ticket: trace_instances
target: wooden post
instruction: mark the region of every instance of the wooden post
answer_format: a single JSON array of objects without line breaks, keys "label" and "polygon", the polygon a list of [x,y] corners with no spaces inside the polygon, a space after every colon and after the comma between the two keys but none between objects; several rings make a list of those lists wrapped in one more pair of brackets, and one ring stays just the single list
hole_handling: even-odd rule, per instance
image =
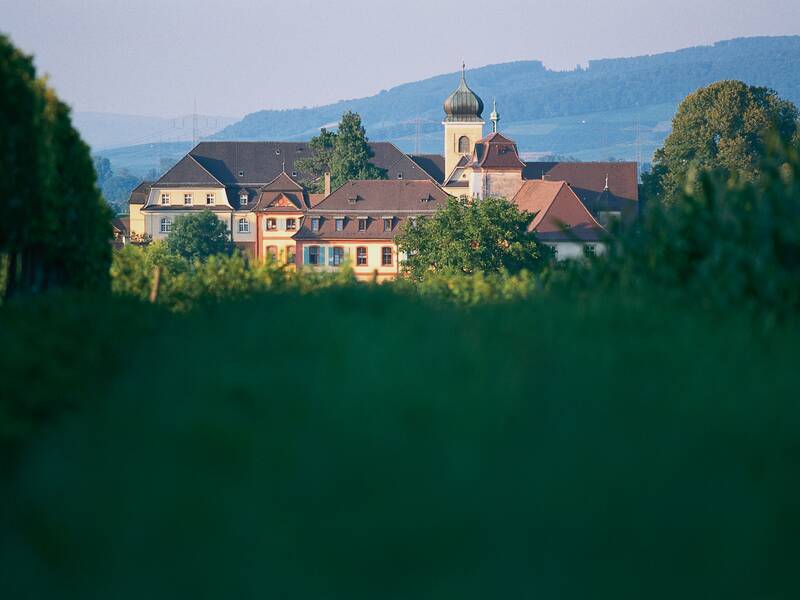
[{"label": "wooden post", "polygon": [[157,265],[153,270],[153,277],[149,299],[150,303],[156,303],[158,299],[160,284],[161,267]]}]

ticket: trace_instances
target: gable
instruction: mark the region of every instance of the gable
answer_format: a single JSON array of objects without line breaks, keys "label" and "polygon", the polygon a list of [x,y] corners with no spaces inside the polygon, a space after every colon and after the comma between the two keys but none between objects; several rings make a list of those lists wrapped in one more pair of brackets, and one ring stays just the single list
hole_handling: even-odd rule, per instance
[{"label": "gable", "polygon": [[157,187],[167,185],[196,186],[194,185],[215,186],[221,186],[220,181],[216,178],[196,160],[190,155],[186,155],[175,165],[164,174],[152,187]]}]

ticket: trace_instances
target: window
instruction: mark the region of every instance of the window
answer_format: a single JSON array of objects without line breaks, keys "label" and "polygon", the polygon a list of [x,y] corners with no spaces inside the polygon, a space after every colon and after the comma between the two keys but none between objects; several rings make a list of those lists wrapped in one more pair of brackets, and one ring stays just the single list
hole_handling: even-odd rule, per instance
[{"label": "window", "polygon": [[367,255],[367,247],[358,247],[356,255],[357,259],[356,263],[358,267],[359,266],[365,266],[368,264]]},{"label": "window", "polygon": [[291,174],[293,178],[298,176],[298,174],[296,170],[293,170],[291,173]]},{"label": "window", "polygon": [[344,218],[336,218],[335,221],[335,229],[338,233],[339,232],[343,231],[344,227]]},{"label": "window", "polygon": [[588,257],[592,257],[596,255],[596,249],[594,245],[592,244],[588,244],[584,245],[583,250],[584,256]]},{"label": "window", "polygon": [[383,220],[384,227],[384,231],[387,232],[392,230],[392,224],[393,218],[390,217],[386,218],[386,216]]},{"label": "window", "polygon": [[296,224],[296,219],[292,218],[287,218],[286,221],[286,230],[293,231],[291,230],[296,230],[297,225]]},{"label": "window", "polygon": [[240,218],[238,222],[238,225],[239,233],[250,233],[250,225],[249,221],[245,218]]},{"label": "window", "polygon": [[403,174],[402,172],[398,172],[397,177],[398,180],[402,180],[403,178]]},{"label": "window", "polygon": [[278,256],[278,250],[277,246],[268,246],[266,250],[267,251],[267,255],[270,259],[275,260],[277,260]]},{"label": "window", "polygon": [[267,231],[272,231],[277,229],[277,223],[276,219],[272,218],[267,218],[265,223],[265,227]]},{"label": "window", "polygon": [[320,257],[320,246],[310,246],[308,250],[308,263],[312,265],[318,265]]},{"label": "window", "polygon": [[392,247],[382,247],[382,266],[391,266],[393,261],[392,254]]},{"label": "window", "polygon": [[161,204],[164,205],[169,205],[170,203],[170,194],[168,193],[162,193],[161,196]]},{"label": "window", "polygon": [[213,193],[207,193],[206,196],[206,203],[207,205],[211,205],[215,204],[215,194]]},{"label": "window", "polygon": [[184,205],[192,205],[193,203],[193,197],[191,193],[186,193],[183,198],[184,202]]},{"label": "window", "polygon": [[411,226],[412,228],[416,228],[417,226],[417,217],[415,216],[411,216],[410,219]]},{"label": "window", "polygon": [[295,246],[289,246],[286,248],[287,264],[291,264],[295,263],[296,255],[296,251]]},{"label": "window", "polygon": [[344,249],[341,247],[333,247],[333,266],[339,266],[343,262],[344,254]]},{"label": "window", "polygon": [[160,222],[160,232],[163,233],[168,233],[171,231],[172,225],[172,220],[169,218],[162,218]]},{"label": "window", "polygon": [[461,136],[458,141],[458,152],[464,154],[469,153],[469,149],[470,143],[468,136]]},{"label": "window", "polygon": [[244,176],[244,172],[245,171],[241,170],[239,172],[239,177],[243,177]]},{"label": "window", "polygon": [[367,218],[359,218],[358,221],[358,231],[363,232],[367,230]]},{"label": "window", "polygon": [[312,217],[311,222],[311,228],[312,232],[318,232],[319,230],[320,223],[320,219],[317,217]]},{"label": "window", "polygon": [[249,202],[249,198],[247,193],[241,193],[239,197],[240,199],[240,205],[244,206],[245,204],[246,206]]}]

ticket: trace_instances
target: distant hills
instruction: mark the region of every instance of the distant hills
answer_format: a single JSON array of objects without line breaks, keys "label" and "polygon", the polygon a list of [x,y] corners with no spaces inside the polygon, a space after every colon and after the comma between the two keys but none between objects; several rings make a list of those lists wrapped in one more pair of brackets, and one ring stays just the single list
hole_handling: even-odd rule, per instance
[{"label": "distant hills", "polygon": [[[153,143],[191,141],[193,137],[194,121],[193,115],[184,115],[172,118],[165,118],[137,115],[91,112],[75,112],[73,116],[73,121],[83,138],[92,148],[96,152],[113,148],[131,146],[148,142]],[[202,137],[211,135],[237,121],[237,118],[205,115],[197,115],[197,134]]]},{"label": "distant hills", "polygon": [[[502,130],[517,141],[521,152],[532,158],[550,153],[585,160],[604,160],[611,158],[648,161],[668,133],[677,104],[691,91],[720,79],[736,79],[774,89],[782,96],[800,105],[800,36],[743,38],[656,55],[590,61],[588,68],[569,71],[548,71],[540,61],[523,61],[494,65],[467,71],[469,85],[484,98],[489,113],[492,99],[497,98]],[[288,110],[266,110],[252,113],[207,138],[223,140],[306,140],[316,134],[320,127],[334,125],[345,110],[354,110],[362,115],[370,139],[391,141],[407,152],[442,152],[442,102],[458,83],[457,72],[416,82],[404,84],[370,97],[344,101],[320,107]],[[151,144],[114,150],[112,161],[119,167],[130,159],[138,170],[149,164],[155,167],[179,145]]]}]

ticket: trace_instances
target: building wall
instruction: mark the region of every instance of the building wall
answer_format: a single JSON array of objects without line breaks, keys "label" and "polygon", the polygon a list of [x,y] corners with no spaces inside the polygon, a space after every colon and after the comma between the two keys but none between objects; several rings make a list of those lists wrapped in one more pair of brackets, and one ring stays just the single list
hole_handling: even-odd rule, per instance
[{"label": "building wall", "polygon": [[228,203],[226,191],[224,187],[198,187],[196,188],[189,187],[185,188],[155,188],[151,189],[148,199],[148,205],[161,205],[161,193],[170,193],[170,206],[179,209],[184,206],[184,194],[192,194],[192,206],[207,206],[206,201],[206,194],[211,193],[215,193],[215,199],[214,206],[223,206],[231,208]]},{"label": "building wall", "polygon": [[606,252],[606,248],[603,243],[595,242],[588,243],[570,242],[545,243],[556,250],[556,259],[559,261],[579,259],[586,257],[584,247],[589,246],[594,247],[595,253],[600,256]]},{"label": "building wall", "polygon": [[139,204],[129,204],[129,222],[130,234],[141,235],[145,235],[145,219],[144,214],[140,211],[143,205]]},{"label": "building wall", "polygon": [[[145,212],[145,232],[152,236],[153,241],[165,240],[169,234],[161,233],[160,226],[162,218],[170,218],[174,222],[177,217],[190,214],[197,214],[197,211],[189,211],[172,210],[168,211]],[[230,230],[231,211],[225,211],[223,212],[213,212]]]},{"label": "building wall", "polygon": [[[235,211],[233,215],[231,228],[233,241],[237,243],[248,244],[254,248],[255,247],[257,232],[257,219],[255,214],[251,212],[241,211]],[[249,232],[239,232],[239,223],[242,218],[249,224]]]},{"label": "building wall", "polygon": [[[370,280],[376,277],[378,281],[396,278],[399,272],[400,262],[397,248],[392,240],[337,240],[335,241],[297,241],[297,263],[301,268],[314,269],[329,271],[337,268],[330,265],[330,259],[334,247],[341,247],[344,251],[344,259],[349,262],[359,280]],[[325,261],[325,265],[314,266],[306,264],[307,250],[311,246],[319,246]],[[392,248],[392,266],[382,266],[382,250],[385,246]],[[356,259],[358,247],[365,247],[367,251],[367,265],[359,266]]]},{"label": "building wall", "polygon": [[464,154],[458,151],[458,141],[463,136],[467,136],[470,142],[468,155],[473,152],[475,143],[483,137],[483,122],[468,122],[464,123],[454,122],[444,122],[444,146],[445,168],[445,177],[448,177]]},{"label": "building wall", "polygon": [[514,197],[523,185],[522,171],[497,171],[489,172],[477,170],[473,170],[470,176],[470,196],[480,198],[493,196],[506,198],[510,200]]},{"label": "building wall", "polygon": [[[299,230],[302,225],[303,213],[299,211],[291,213],[258,213],[257,220],[256,256],[263,260],[268,256],[268,249],[272,246],[277,247],[277,260],[282,263],[288,262],[289,247],[297,251],[297,245],[293,237]],[[286,220],[292,218],[296,221],[296,230],[286,230]],[[266,230],[267,222],[270,218],[276,220],[277,230]]]}]

